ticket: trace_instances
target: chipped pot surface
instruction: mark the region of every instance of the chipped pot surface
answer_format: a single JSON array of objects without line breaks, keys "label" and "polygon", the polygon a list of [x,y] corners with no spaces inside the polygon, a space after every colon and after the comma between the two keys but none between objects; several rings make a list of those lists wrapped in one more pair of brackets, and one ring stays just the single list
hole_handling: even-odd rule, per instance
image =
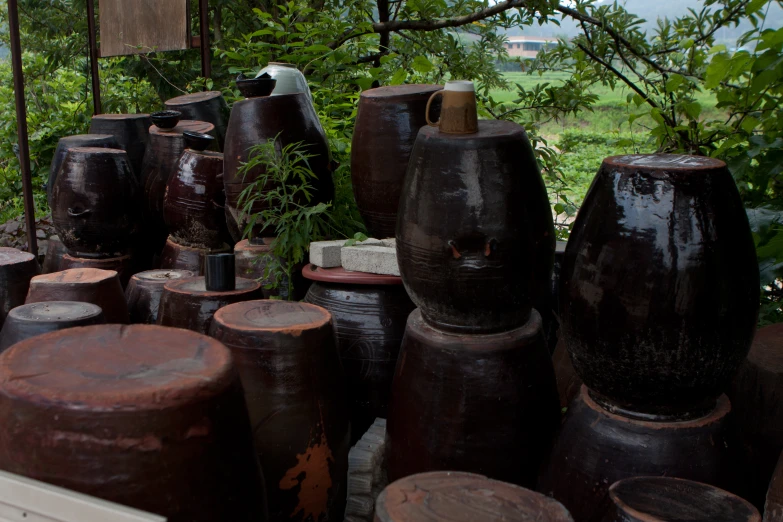
[{"label": "chipped pot surface", "polygon": [[533,520],[540,522],[573,522],[573,518],[562,504],[542,494],[508,483],[490,479],[478,474],[459,472],[439,471],[412,475],[394,482],[385,488],[376,502],[376,520],[380,522],[502,522],[525,522]]},{"label": "chipped pot surface", "polygon": [[214,320],[221,323],[230,325],[232,329],[252,332],[258,330],[273,332],[274,331],[296,335],[305,329],[320,328],[332,321],[331,313],[321,307],[306,303],[274,300],[258,300],[237,303],[223,307],[215,313]]},{"label": "chipped pot surface", "polygon": [[161,409],[190,402],[202,396],[212,395],[227,387],[233,379],[231,354],[218,342],[203,335],[184,330],[176,330],[150,325],[95,325],[49,333],[17,343],[0,356],[0,390],[3,394],[21,399],[54,401],[61,407],[96,410],[130,410]]}]

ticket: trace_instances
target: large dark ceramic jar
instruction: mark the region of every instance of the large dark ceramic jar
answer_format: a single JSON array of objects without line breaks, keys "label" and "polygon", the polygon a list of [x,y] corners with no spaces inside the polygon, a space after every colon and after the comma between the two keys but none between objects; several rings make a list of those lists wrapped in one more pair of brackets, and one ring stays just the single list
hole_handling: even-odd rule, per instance
[{"label": "large dark ceramic jar", "polygon": [[50,301],[27,304],[18,306],[10,311],[0,333],[0,353],[14,344],[28,338],[46,333],[75,327],[106,323],[101,307],[91,303],[72,301]]},{"label": "large dark ceramic jar", "polygon": [[351,148],[351,173],[355,199],[364,222],[371,236],[381,238],[394,237],[400,197],[410,154],[420,128],[426,125],[426,106],[431,94],[443,88],[438,85],[401,85],[380,87],[362,92],[359,102]]},{"label": "large dark ceramic jar", "polygon": [[272,522],[305,521],[321,522],[342,521],[345,503],[350,429],[343,377],[333,337],[330,313],[322,308],[311,304],[269,300],[257,300],[228,305],[216,312],[209,334],[230,349],[241,378],[252,426],[257,453],[267,481],[270,517]]},{"label": "large dark ceramic jar", "polygon": [[81,134],[60,138],[57,144],[50,167],[50,170],[47,185],[47,202],[53,210],[52,192],[59,170],[66,155],[69,150],[76,147],[94,147],[120,149],[118,141],[114,136],[106,134]]},{"label": "large dark ceramic jar", "polygon": [[604,161],[588,193],[569,238],[561,274],[562,302],[562,330],[574,367],[597,401],[607,406],[640,414],[670,415],[676,418],[695,417],[714,407],[716,397],[722,392],[749,350],[754,333],[759,303],[759,276],[753,240],[737,188],[723,161],[701,157],[658,154],[609,157]]},{"label": "large dark ceramic jar", "polygon": [[313,282],[304,301],[324,307],[333,315],[334,331],[341,362],[346,374],[351,415],[352,443],[358,441],[377,418],[387,418],[387,411],[395,368],[408,316],[414,307],[403,286],[400,277],[347,271],[342,268],[327,269],[306,265],[301,273]]},{"label": "large dark ceramic jar", "polygon": [[173,240],[182,245],[199,248],[215,248],[223,245],[223,240],[227,235],[224,212],[223,163],[223,154],[206,151],[202,152],[186,149],[181,156],[173,173],[167,183],[164,200],[164,218]]},{"label": "large dark ceramic jar", "polygon": [[216,340],[184,330],[148,325],[108,325],[71,328],[37,336],[15,344],[0,355],[0,469],[163,516],[170,522],[264,522],[266,518],[264,482],[254,454],[252,436],[240,380],[229,351]]},{"label": "large dark ceramic jar", "polygon": [[172,129],[163,129],[154,125],[150,127],[149,145],[145,154],[142,169],[141,179],[144,192],[144,217],[145,239],[147,243],[154,242],[154,249],[158,254],[163,247],[167,234],[167,230],[164,218],[164,197],[168,181],[175,173],[179,160],[185,149],[183,132],[190,131],[207,134],[213,132],[215,126],[206,122],[186,120],[182,120]]},{"label": "large dark ceramic jar", "polygon": [[138,179],[141,173],[142,164],[149,141],[149,129],[152,124],[149,114],[141,113],[137,114],[101,114],[93,116],[89,132],[113,135],[118,142],[120,148],[127,152],[134,172]]},{"label": "large dark ceramic jar", "polygon": [[24,304],[32,279],[39,274],[40,269],[34,254],[7,247],[0,247],[0,326],[1,328],[9,312],[16,307]]},{"label": "large dark ceramic jar", "polygon": [[549,290],[555,243],[552,215],[545,187],[524,128],[514,123],[502,121],[480,121],[478,133],[461,135],[441,133],[436,127],[425,126],[421,129],[411,155],[400,204],[396,236],[397,254],[401,275],[407,291],[427,322],[445,330],[481,333],[504,331],[524,325],[535,302],[540,300],[549,306]]},{"label": "large dark ceramic jar", "polygon": [[541,461],[550,447],[560,419],[560,412],[554,371],[542,332],[542,323],[539,314],[533,311],[528,322],[520,328],[501,333],[482,335],[442,332],[423,322],[420,310],[414,310],[409,317],[393,380],[387,427],[386,443],[388,478],[394,480],[415,473],[440,470],[467,471],[529,487],[534,487]]},{"label": "large dark ceramic jar", "polygon": [[78,257],[117,257],[123,255],[129,246],[131,234],[136,231],[139,220],[139,187],[125,150],[89,147],[77,147],[69,150],[63,162],[52,192],[53,205],[53,222],[59,237],[70,253]]},{"label": "large dark ceramic jar", "polygon": [[[726,396],[720,397],[715,408],[703,417],[685,421],[638,420],[611,413],[591,399],[586,387],[582,386],[579,395],[569,406],[549,458],[543,467],[537,490],[558,500],[571,512],[576,521],[598,522],[606,505],[609,488],[615,481],[636,476],[667,476],[695,480],[730,489],[736,486],[738,474],[735,468],[736,450],[729,432],[728,417],[732,406]],[[667,518],[650,518],[649,520],[678,520]]]},{"label": "large dark ceramic jar", "polygon": [[165,103],[166,109],[179,111],[184,119],[202,121],[213,124],[219,150],[222,151],[224,146],[227,124],[230,113],[227,103],[220,91],[206,91],[188,94],[169,99]]},{"label": "large dark ceramic jar", "polygon": [[[307,161],[316,178],[309,181],[313,187],[312,204],[331,201],[334,196],[334,184],[331,176],[329,151],[325,134],[308,94],[302,92],[275,96],[251,98],[236,102],[233,107],[226,134],[224,176],[226,200],[226,215],[230,232],[235,242],[241,241],[245,223],[240,217],[239,197],[242,191],[263,173],[261,166],[246,173],[239,173],[241,164],[248,161],[251,148],[277,137],[278,148],[291,144],[302,142],[306,152],[313,156]],[[251,212],[256,213],[266,208],[260,199],[253,205]],[[260,222],[252,236],[272,235],[263,231],[263,226]]]},{"label": "large dark ceramic jar", "polygon": [[227,305],[243,301],[260,299],[264,296],[258,282],[241,278],[236,278],[235,289],[227,291],[211,291],[206,289],[205,277],[194,277],[185,279],[174,280],[165,284],[160,301],[157,320],[159,325],[188,329],[200,333],[207,333],[217,310]]}]

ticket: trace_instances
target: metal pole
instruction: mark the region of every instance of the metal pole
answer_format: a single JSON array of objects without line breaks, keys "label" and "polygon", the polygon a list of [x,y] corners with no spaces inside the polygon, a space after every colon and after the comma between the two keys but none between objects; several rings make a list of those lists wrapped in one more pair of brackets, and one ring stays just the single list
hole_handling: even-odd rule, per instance
[{"label": "metal pole", "polygon": [[208,9],[208,0],[199,0],[200,22],[200,44],[202,68],[202,75],[205,79],[211,77],[211,68],[209,42],[209,32]]},{"label": "metal pole", "polygon": [[100,80],[98,64],[97,31],[96,33],[95,18],[94,0],[87,0],[88,22],[88,33],[91,70],[91,78],[93,98],[93,111],[95,115],[102,114],[100,88]]},{"label": "metal pole", "polygon": [[10,37],[17,124],[17,128],[19,147],[19,159],[22,177],[25,219],[29,252],[37,257],[38,251],[35,224],[35,212],[33,198],[32,178],[30,167],[28,137],[26,114],[24,86],[17,0],[8,0],[8,20]]}]

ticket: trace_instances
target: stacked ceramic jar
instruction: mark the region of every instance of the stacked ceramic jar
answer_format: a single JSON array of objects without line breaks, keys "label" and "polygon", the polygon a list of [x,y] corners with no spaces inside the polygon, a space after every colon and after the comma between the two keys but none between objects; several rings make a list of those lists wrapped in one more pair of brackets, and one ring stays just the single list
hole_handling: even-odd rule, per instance
[{"label": "stacked ceramic jar", "polygon": [[548,292],[555,242],[549,200],[524,128],[505,121],[478,121],[473,82],[448,82],[443,90],[432,94],[431,102],[442,95],[440,120],[420,129],[409,162],[397,220],[397,255],[404,286],[418,308],[410,314],[394,378],[388,422],[388,468],[390,481],[418,472],[444,469],[474,472],[525,486],[534,484],[540,459],[549,446],[560,415],[553,369],[542,333],[542,320],[533,303]]},{"label": "stacked ceramic jar", "polygon": [[54,225],[60,239],[67,249],[69,254],[64,255],[59,269],[74,268],[94,268],[116,270],[126,282],[131,272],[129,249],[131,235],[136,231],[139,221],[139,186],[127,153],[120,149],[97,147],[74,147],[67,150],[59,166],[52,190],[52,212]]},{"label": "stacked ceramic jar", "polygon": [[561,274],[562,331],[573,365],[585,385],[570,407],[539,488],[564,503],[577,520],[593,520],[614,481],[637,475],[668,475],[732,488],[732,444],[727,435],[726,417],[732,407],[723,392],[748,351],[753,337],[758,308],[759,276],[753,240],[736,186],[724,162],[701,157],[659,154],[618,156],[605,159],[585,199],[568,242]]}]

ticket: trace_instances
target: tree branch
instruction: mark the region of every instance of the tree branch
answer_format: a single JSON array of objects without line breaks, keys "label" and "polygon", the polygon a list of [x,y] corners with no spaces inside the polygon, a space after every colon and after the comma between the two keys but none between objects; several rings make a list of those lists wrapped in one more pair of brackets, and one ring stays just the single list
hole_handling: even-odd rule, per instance
[{"label": "tree branch", "polygon": [[510,9],[526,7],[528,0],[505,0],[485,9],[466,15],[451,18],[430,20],[394,20],[373,23],[371,31],[357,32],[353,29],[347,30],[337,39],[327,44],[331,49],[335,49],[350,39],[373,33],[397,32],[405,30],[422,31],[432,31],[447,28],[459,27],[497,15]]}]

